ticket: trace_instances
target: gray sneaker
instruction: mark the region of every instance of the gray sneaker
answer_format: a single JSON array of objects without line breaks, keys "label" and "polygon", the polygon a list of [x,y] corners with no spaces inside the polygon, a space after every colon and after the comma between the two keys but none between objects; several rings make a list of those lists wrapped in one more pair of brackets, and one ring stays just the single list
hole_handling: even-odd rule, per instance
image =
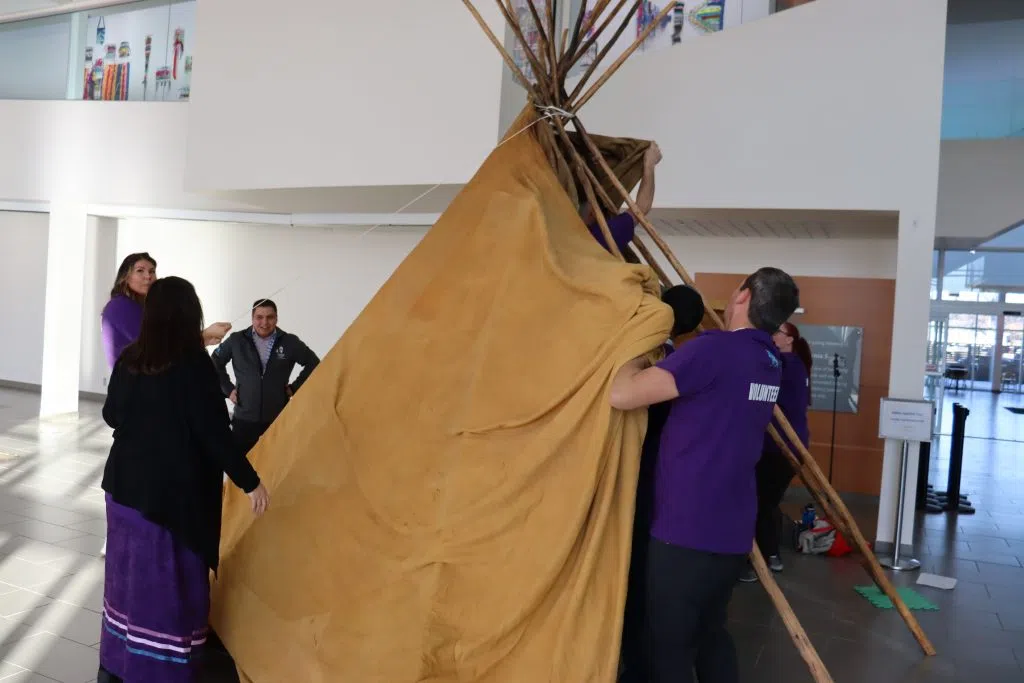
[{"label": "gray sneaker", "polygon": [[739,579],[740,583],[757,583],[759,579],[755,571],[752,567],[748,567],[741,575]]},{"label": "gray sneaker", "polygon": [[778,573],[782,572],[784,568],[783,562],[779,556],[773,555],[768,558],[767,563],[771,571]]}]

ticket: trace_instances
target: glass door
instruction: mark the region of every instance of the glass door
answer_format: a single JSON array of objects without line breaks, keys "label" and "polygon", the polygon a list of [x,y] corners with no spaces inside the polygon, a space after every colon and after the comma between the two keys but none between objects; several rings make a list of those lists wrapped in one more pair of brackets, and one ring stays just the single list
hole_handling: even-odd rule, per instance
[{"label": "glass door", "polygon": [[1003,392],[1021,393],[1022,365],[1022,359],[1024,359],[1024,317],[1019,313],[1005,312],[1004,317],[1003,335],[1000,358],[1001,383]]},{"label": "glass door", "polygon": [[945,360],[947,377],[956,376],[957,380],[955,387],[977,390],[991,390],[996,341],[997,315],[987,315],[952,313],[949,317],[948,335],[945,353]]}]

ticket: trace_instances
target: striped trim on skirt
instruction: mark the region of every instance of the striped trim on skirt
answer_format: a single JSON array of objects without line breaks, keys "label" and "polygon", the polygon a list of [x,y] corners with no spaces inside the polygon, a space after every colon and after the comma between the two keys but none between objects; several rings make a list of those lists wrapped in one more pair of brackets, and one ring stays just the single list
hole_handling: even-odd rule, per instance
[{"label": "striped trim on skirt", "polygon": [[147,520],[137,511],[115,503],[107,496],[107,533],[108,537],[100,661],[103,669],[128,683],[194,683],[198,672],[197,660],[207,639],[210,599],[209,571],[203,559],[175,539],[169,531]]}]

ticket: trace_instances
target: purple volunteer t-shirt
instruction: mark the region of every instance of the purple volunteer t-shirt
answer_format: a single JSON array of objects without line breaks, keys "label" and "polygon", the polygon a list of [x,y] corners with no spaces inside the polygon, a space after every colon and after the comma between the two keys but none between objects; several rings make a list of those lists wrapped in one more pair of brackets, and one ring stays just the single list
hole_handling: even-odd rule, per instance
[{"label": "purple volunteer t-shirt", "polygon": [[758,330],[746,329],[732,332],[712,331],[703,333],[657,364],[673,375],[679,392],[662,432],[655,481],[655,501],[651,535],[658,540],[689,549],[722,554],[747,554],[753,543],[757,500],[754,468],[761,456],[763,435],[771,419],[781,380],[781,360],[769,334]]},{"label": "purple volunteer t-shirt", "polygon": [[[810,389],[809,378],[805,365],[796,353],[782,353],[782,376],[778,401],[778,405],[806,447],[809,442],[809,431],[807,411],[809,404]],[[765,433],[764,448],[765,453],[782,454],[772,437]],[[773,423],[780,434],[784,434],[774,418]]]},{"label": "purple volunteer t-shirt", "polygon": [[[625,252],[629,244],[634,239],[636,224],[634,216],[628,211],[607,219],[608,226],[614,242],[621,252]],[[587,226],[591,233],[601,246],[610,251],[604,237],[600,224],[596,220]]]},{"label": "purple volunteer t-shirt", "polygon": [[109,367],[113,367],[125,348],[137,339],[141,329],[143,305],[126,296],[120,295],[112,298],[104,307],[101,316],[102,342]]}]

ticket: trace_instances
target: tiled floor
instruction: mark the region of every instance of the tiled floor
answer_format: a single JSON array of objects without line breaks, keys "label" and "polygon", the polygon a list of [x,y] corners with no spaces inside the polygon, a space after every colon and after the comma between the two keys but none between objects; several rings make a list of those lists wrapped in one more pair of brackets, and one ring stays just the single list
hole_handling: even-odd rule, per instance
[{"label": "tiled floor", "polygon": [[[1020,683],[1024,678],[1024,443],[968,438],[966,445],[964,488],[979,509],[974,517],[929,516],[919,520],[916,553],[928,571],[957,577],[961,582],[950,592],[921,588],[942,610],[917,615],[941,654],[926,661],[895,613],[875,609],[853,592],[853,586],[870,583],[856,561],[786,556],[787,567],[779,582],[837,683]],[[96,404],[84,403],[78,420],[37,421],[37,395],[0,390],[0,683],[83,683],[96,680],[103,567],[98,555],[104,534],[103,498],[98,485],[110,439]],[[759,585],[739,586],[732,607],[732,622],[746,682],[811,680],[770,601]],[[1024,418],[1003,409],[1002,403],[1024,404],[1018,396],[993,401],[991,395],[966,393],[951,398],[972,406],[968,435],[984,433],[977,423],[988,424],[1001,440],[1024,434]],[[202,683],[234,683],[236,679],[228,658],[213,654]],[[941,444],[932,460],[934,482],[944,481],[948,444]],[[869,538],[874,528],[872,505],[854,507]],[[899,583],[913,583],[917,575],[896,578]]]}]

